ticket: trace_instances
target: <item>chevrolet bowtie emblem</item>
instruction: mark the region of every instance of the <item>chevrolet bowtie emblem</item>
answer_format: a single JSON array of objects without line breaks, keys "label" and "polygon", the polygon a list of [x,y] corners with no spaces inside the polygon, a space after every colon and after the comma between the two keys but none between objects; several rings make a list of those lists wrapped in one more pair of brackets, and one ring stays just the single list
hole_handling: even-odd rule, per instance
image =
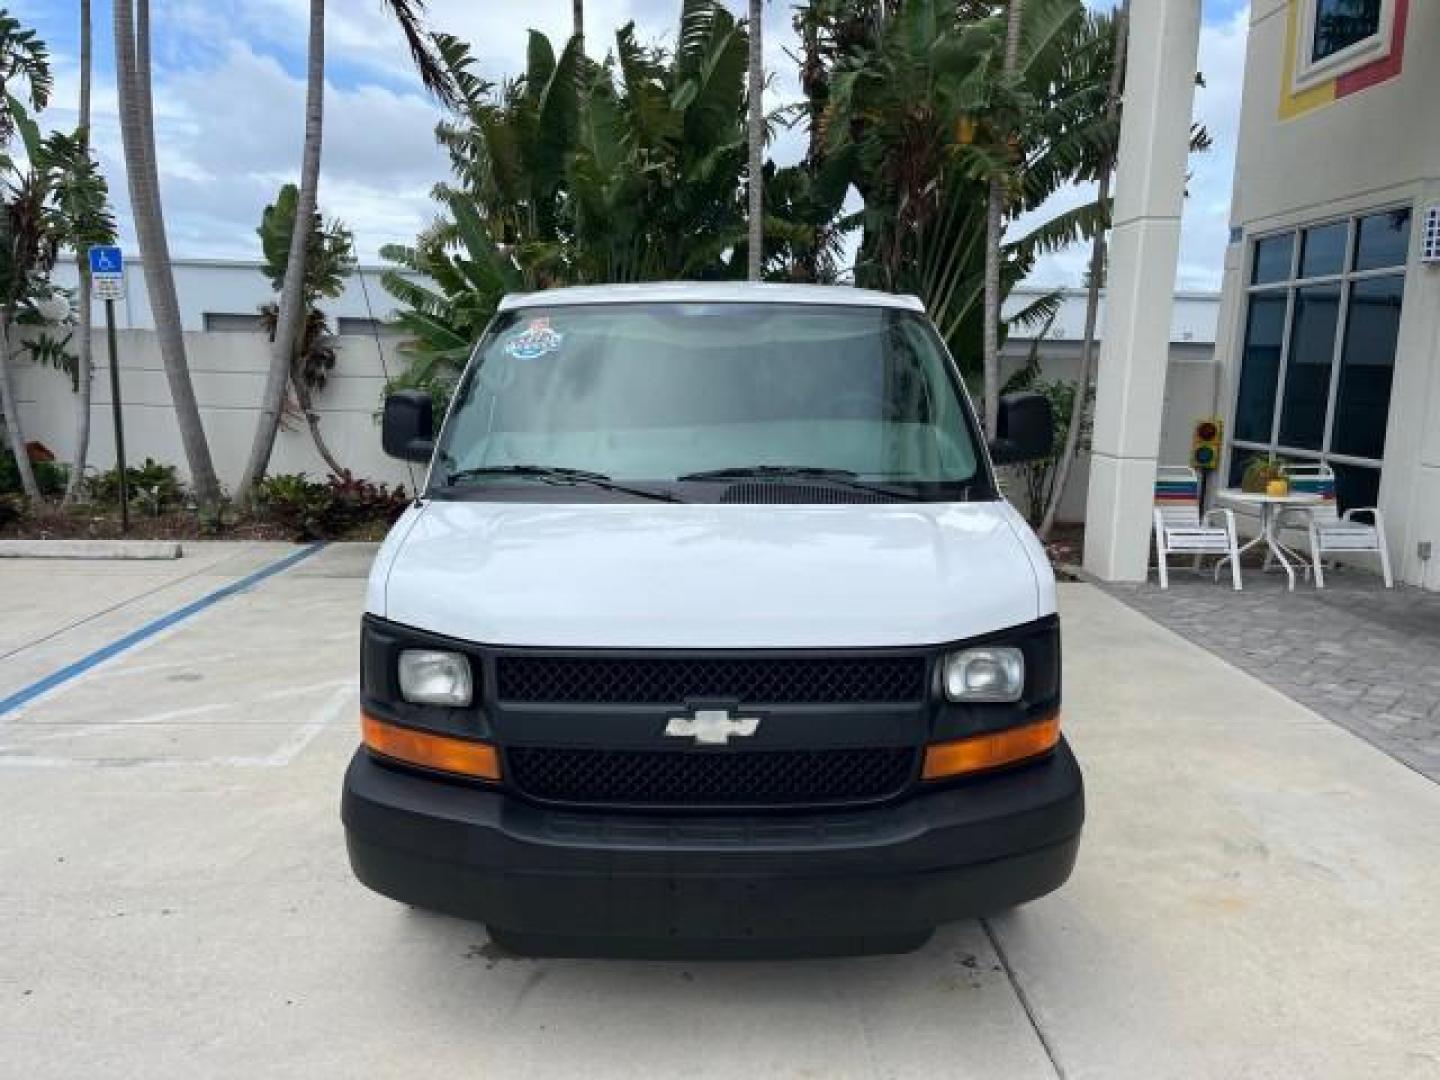
[{"label": "chevrolet bowtie emblem", "polygon": [[663,732],[666,736],[693,738],[696,743],[702,745],[726,745],[731,737],[751,737],[757,732],[760,721],[758,717],[735,716],[725,709],[699,709],[689,715],[670,717]]}]

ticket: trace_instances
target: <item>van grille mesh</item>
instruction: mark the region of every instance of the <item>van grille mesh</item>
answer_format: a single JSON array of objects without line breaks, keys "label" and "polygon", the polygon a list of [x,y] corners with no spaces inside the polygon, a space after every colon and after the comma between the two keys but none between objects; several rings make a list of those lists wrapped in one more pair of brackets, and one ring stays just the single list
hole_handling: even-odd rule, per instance
[{"label": "van grille mesh", "polygon": [[565,803],[674,806],[770,806],[871,802],[897,794],[909,783],[915,769],[916,749],[901,747],[766,751],[643,751],[594,749],[512,747],[507,752],[508,778],[522,793],[539,800]]},{"label": "van grille mesh", "polygon": [[914,703],[924,698],[927,662],[924,656],[800,657],[670,657],[500,656],[497,661],[497,696],[501,701],[579,704],[665,704],[679,706],[696,699],[732,700],[744,704],[839,704]]}]

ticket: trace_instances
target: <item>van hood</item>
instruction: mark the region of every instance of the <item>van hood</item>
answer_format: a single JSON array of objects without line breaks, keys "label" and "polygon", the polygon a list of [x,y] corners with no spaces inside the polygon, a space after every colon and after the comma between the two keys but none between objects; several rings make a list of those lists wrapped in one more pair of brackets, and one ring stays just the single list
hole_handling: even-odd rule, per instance
[{"label": "van hood", "polygon": [[395,622],[469,641],[496,645],[621,648],[840,648],[932,644],[963,639],[1034,620],[1055,610],[1053,574],[1034,535],[1007,503],[788,506],[634,503],[570,504],[433,501],[406,514],[375,560],[367,606],[371,612]]}]

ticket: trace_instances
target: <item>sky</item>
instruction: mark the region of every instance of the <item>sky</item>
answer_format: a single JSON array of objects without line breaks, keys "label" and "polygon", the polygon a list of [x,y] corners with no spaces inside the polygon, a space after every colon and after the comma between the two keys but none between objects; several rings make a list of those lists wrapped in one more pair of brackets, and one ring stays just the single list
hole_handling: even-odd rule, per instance
[{"label": "sky", "polygon": [[[157,144],[163,199],[172,256],[256,260],[260,246],[255,231],[263,209],[283,183],[297,179],[303,127],[304,73],[308,0],[151,0]],[[431,135],[440,111],[426,96],[411,68],[402,37],[377,0],[330,0],[327,16],[327,92],[320,207],[352,228],[362,260],[375,261],[382,244],[410,241],[434,216],[429,189],[448,174],[445,158]],[[1247,19],[1245,0],[1206,0],[1200,63],[1207,85],[1196,93],[1196,116],[1214,135],[1215,149],[1194,159],[1182,233],[1178,288],[1218,289],[1227,235]],[[496,81],[522,67],[528,28],[540,29],[558,43],[570,33],[571,0],[428,0],[429,26],[468,39],[485,75]],[[74,128],[78,114],[78,0],[11,0],[11,12],[41,33],[51,48],[56,78],[55,100],[41,117],[44,128]],[[122,242],[134,250],[117,119],[110,2],[94,0],[95,55],[93,136],[121,222]],[[633,19],[642,40],[673,44],[680,0],[586,0],[587,51],[598,58],[618,28]],[[766,19],[767,102],[771,107],[800,97],[790,53],[796,48],[788,0],[769,0]],[[1033,285],[1080,286],[1088,250],[1079,245],[1045,259],[1030,278]],[[806,134],[798,128],[782,134],[769,152],[781,165],[800,159]],[[1056,209],[1086,197],[1078,190],[1057,196]],[[728,0],[731,10],[743,15],[746,0]]]}]

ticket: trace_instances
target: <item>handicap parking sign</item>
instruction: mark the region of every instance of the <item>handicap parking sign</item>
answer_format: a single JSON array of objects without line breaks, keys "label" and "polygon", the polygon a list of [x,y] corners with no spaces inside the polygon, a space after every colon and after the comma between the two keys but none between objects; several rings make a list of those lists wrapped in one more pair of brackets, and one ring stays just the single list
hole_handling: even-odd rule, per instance
[{"label": "handicap parking sign", "polygon": [[123,272],[123,254],[121,248],[117,246],[91,246],[88,251],[91,275],[96,277],[107,276],[120,276]]}]

